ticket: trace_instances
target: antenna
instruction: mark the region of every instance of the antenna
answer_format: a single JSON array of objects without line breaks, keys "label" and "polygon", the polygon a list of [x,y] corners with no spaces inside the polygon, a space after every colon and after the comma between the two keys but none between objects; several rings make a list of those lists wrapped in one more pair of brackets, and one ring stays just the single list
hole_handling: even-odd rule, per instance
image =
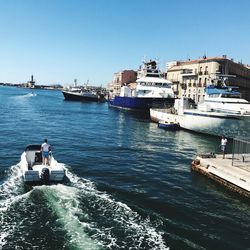
[{"label": "antenna", "polygon": [[204,51],[203,59],[206,59],[207,58],[206,53],[206,51]]}]

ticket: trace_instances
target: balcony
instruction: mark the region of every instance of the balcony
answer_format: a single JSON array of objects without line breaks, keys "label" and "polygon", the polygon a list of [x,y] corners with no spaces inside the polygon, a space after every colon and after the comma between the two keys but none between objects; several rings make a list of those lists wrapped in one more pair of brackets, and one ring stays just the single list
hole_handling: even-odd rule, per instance
[{"label": "balcony", "polygon": [[194,76],[198,74],[195,72],[194,73],[192,69],[183,69],[181,73],[181,74],[183,77],[186,76]]}]

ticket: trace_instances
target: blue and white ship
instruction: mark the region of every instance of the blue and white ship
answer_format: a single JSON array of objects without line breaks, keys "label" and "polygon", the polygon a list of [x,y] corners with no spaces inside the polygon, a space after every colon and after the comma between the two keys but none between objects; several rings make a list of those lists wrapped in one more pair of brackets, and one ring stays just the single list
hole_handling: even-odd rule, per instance
[{"label": "blue and white ship", "polygon": [[137,85],[135,89],[133,90],[127,86],[121,86],[120,96],[117,95],[109,99],[109,105],[113,107],[132,110],[136,111],[149,112],[150,108],[155,107],[166,107],[173,106],[174,102],[174,93],[172,89],[172,83],[164,78],[162,74],[157,66],[157,61],[150,61],[148,62],[144,62],[143,66],[139,69],[138,73],[138,77],[136,81]]},{"label": "blue and white ship", "polygon": [[225,86],[221,87],[215,86],[209,86],[206,90],[204,101],[198,104],[196,108],[191,108],[186,98],[176,99],[175,102],[174,108],[170,109],[150,109],[150,116],[153,121],[158,122],[161,120],[165,121],[174,120],[179,123],[180,127],[189,130],[197,132],[220,136],[223,134],[228,138],[243,137],[249,137],[250,127],[250,103],[246,100],[241,98],[241,95],[237,87]]},{"label": "blue and white ship", "polygon": [[217,112],[221,112],[231,114],[242,114],[250,115],[250,103],[246,100],[241,97],[241,93],[239,92],[239,88],[234,86],[227,86],[223,84],[223,86],[216,86],[212,85],[208,86],[205,90],[205,93],[204,102],[198,105],[200,110],[203,108],[206,110],[212,110]]}]

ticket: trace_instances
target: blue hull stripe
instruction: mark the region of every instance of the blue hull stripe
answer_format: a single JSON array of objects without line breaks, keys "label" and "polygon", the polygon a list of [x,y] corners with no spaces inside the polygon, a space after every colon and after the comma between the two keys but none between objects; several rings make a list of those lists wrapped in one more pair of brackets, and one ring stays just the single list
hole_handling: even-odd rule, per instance
[{"label": "blue hull stripe", "polygon": [[237,117],[227,116],[223,116],[217,115],[205,114],[190,112],[184,112],[185,115],[199,116],[210,117],[217,118],[232,119],[239,120],[241,119]]}]

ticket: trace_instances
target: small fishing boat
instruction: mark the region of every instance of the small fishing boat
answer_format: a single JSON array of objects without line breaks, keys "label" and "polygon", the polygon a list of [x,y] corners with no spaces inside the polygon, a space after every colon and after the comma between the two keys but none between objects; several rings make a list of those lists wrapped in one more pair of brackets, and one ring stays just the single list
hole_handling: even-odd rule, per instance
[{"label": "small fishing boat", "polygon": [[42,152],[40,151],[41,147],[41,145],[28,145],[25,150],[21,156],[21,168],[24,180],[25,183],[32,184],[47,184],[55,182],[61,182],[66,178],[65,169],[62,164],[57,162],[54,158],[52,154],[50,155],[49,160],[49,164],[45,166],[42,162]]},{"label": "small fishing boat", "polygon": [[86,102],[84,101],[91,102],[101,102],[105,101],[105,96],[102,92],[89,89],[82,89],[74,91],[75,90],[69,89],[71,90],[63,90],[62,92],[65,99],[66,100],[75,101],[79,101]]},{"label": "small fishing boat", "polygon": [[176,130],[180,127],[179,124],[179,123],[173,121],[169,121],[161,120],[158,122],[158,127],[164,129],[172,130]]}]

